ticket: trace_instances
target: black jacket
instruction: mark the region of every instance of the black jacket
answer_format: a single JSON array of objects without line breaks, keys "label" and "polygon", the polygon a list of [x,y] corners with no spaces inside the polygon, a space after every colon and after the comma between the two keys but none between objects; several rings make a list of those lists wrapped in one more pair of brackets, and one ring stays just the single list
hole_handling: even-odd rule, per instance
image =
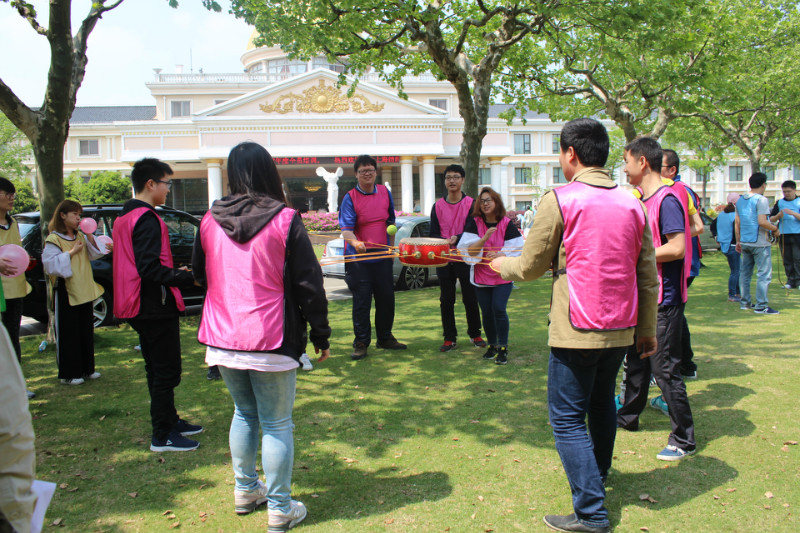
[{"label": "black jacket", "polygon": [[132,233],[132,243],[137,272],[141,278],[141,300],[139,313],[135,318],[142,319],[158,319],[178,316],[179,312],[174,298],[168,287],[187,287],[193,285],[194,279],[191,272],[163,266],[160,261],[162,237],[160,223],[154,207],[143,201],[135,199],[125,202],[120,217],[137,208],[144,207],[149,209],[151,213],[145,213],[137,220]]},{"label": "black jacket", "polygon": [[[272,352],[298,358],[305,350],[309,336],[313,345],[321,350],[329,348],[329,339],[331,332],[327,316],[328,303],[324,288],[321,268],[299,214],[295,214],[288,233],[284,266],[284,343]],[[258,234],[286,205],[265,195],[254,198],[242,195],[224,197],[214,202],[209,213],[220,225],[227,236],[238,243],[247,242]],[[197,282],[206,287],[206,255],[203,249],[200,231],[196,237],[193,251],[192,270]],[[310,335],[307,335],[307,327],[310,323]]]}]

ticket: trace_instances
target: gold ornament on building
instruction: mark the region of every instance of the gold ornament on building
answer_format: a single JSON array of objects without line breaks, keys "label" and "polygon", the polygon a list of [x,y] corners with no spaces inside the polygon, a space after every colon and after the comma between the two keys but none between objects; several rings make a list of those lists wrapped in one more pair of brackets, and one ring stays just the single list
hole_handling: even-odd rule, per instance
[{"label": "gold ornament on building", "polygon": [[371,103],[365,96],[358,94],[348,97],[339,89],[334,86],[327,86],[324,79],[321,79],[318,86],[311,87],[303,91],[302,96],[292,93],[279,96],[272,105],[268,104],[263,104],[259,106],[262,112],[285,114],[294,111],[302,113],[340,113],[351,111],[362,114],[370,112],[379,112],[384,108],[384,104]]}]

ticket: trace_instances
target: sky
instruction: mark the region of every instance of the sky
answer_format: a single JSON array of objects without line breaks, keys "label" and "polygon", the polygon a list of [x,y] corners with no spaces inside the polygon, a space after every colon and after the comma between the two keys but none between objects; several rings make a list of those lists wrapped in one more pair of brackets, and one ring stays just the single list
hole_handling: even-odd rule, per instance
[{"label": "sky", "polygon": [[[223,13],[213,13],[203,8],[200,0],[180,0],[180,8],[170,9],[167,0],[125,0],[118,8],[104,14],[89,37],[87,53],[88,60],[85,78],[77,97],[77,106],[136,105],[156,105],[145,83],[154,79],[154,68],[161,68],[164,73],[176,73],[176,65],[183,65],[183,73],[196,72],[201,68],[207,73],[234,73],[244,71],[239,57],[245,52],[252,28],[226,12],[228,4],[222,0]],[[38,106],[42,103],[49,66],[49,47],[46,38],[37,34],[7,2],[0,2],[0,77],[28,106]],[[89,10],[90,2],[86,0],[73,0],[73,34]],[[34,0],[41,25],[47,26],[48,1]]]}]

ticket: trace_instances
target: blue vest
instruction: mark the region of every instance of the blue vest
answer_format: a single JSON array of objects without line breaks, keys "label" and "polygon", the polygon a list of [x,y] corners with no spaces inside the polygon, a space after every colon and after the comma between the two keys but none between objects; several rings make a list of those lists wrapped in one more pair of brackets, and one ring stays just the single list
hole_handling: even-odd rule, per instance
[{"label": "blue vest", "polygon": [[742,243],[755,243],[758,239],[759,226],[758,222],[757,203],[762,196],[758,194],[754,194],[747,199],[743,194],[736,204],[736,211],[740,219],[740,235]]},{"label": "blue vest", "polygon": [[[779,223],[780,232],[783,234],[800,234],[800,222],[793,216],[785,214],[780,220]],[[778,206],[781,211],[787,208],[796,213],[800,213],[800,197],[796,197],[793,201],[788,201],[783,198],[778,200]]]},{"label": "blue vest", "polygon": [[716,226],[717,234],[716,238],[720,245],[722,252],[726,254],[729,252],[734,236],[734,230],[735,212],[726,213],[722,212],[718,214]]}]

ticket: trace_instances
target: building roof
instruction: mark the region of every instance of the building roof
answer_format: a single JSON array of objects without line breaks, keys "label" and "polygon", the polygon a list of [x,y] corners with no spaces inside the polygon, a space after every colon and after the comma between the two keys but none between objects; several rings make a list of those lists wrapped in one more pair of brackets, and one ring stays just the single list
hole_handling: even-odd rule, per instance
[{"label": "building roof", "polygon": [[156,106],[97,106],[93,107],[76,107],[70,120],[70,124],[112,123],[118,121],[130,121],[153,120],[156,115]]}]

